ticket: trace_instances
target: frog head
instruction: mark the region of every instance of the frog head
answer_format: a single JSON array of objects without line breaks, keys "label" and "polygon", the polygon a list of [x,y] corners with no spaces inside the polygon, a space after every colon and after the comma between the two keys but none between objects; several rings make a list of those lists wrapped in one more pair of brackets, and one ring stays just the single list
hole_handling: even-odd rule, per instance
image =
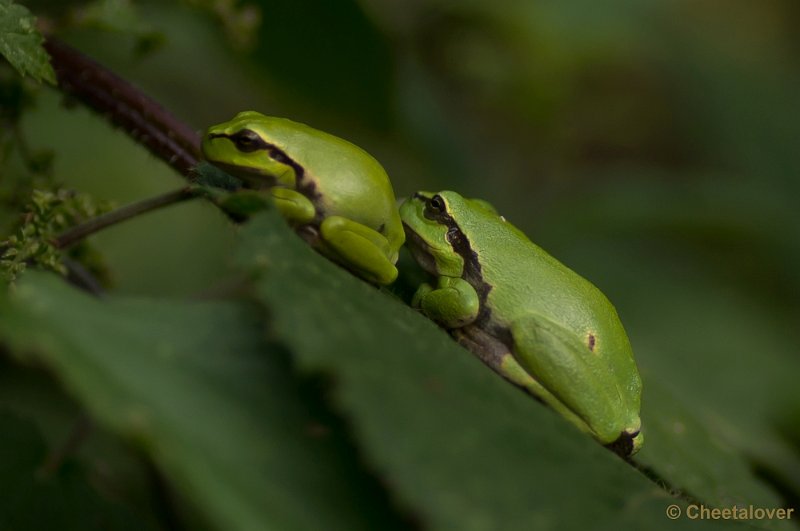
[{"label": "frog head", "polygon": [[231,120],[211,127],[205,133],[202,143],[202,151],[208,161],[222,168],[232,175],[243,180],[248,187],[261,188],[276,186],[295,188],[297,179],[302,170],[288,152],[288,146],[292,145],[291,139],[303,131],[293,122],[284,118],[269,117],[254,111],[246,111],[238,114]]},{"label": "frog head", "polygon": [[463,235],[455,220],[463,209],[477,209],[497,217],[495,209],[487,201],[467,199],[453,192],[435,193],[420,191],[400,206],[400,213],[408,240],[407,246],[418,264],[429,274],[439,276],[458,277],[462,275],[465,264],[463,253],[467,251]]}]

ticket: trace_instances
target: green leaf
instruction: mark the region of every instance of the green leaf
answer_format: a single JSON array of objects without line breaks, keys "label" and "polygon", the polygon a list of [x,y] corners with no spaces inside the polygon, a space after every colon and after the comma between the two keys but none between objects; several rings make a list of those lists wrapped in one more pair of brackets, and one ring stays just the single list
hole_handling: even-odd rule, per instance
[{"label": "green leaf", "polygon": [[[334,398],[341,412],[349,418],[370,462],[388,479],[404,504],[413,508],[432,529],[563,529],[616,527],[669,529],[702,522],[670,521],[663,515],[670,503],[685,504],[538,403],[499,378],[432,324],[414,311],[321,258],[286,229],[283,222],[269,213],[254,219],[244,233],[240,262],[258,276],[255,295],[273,315],[272,331],[294,351],[301,370],[328,373],[336,383]],[[732,499],[754,500],[780,507],[780,501],[742,467],[738,458],[712,444],[703,444],[689,466],[705,480],[734,495]],[[653,424],[651,445],[687,449],[653,418],[668,411],[649,411],[645,421]],[[734,485],[724,485],[729,477],[712,466],[698,466],[706,459],[733,464]],[[724,528],[727,522],[703,523]],[[665,479],[670,483],[669,468],[664,468]],[[673,484],[684,486],[680,475]]]},{"label": "green leaf", "polygon": [[285,352],[265,341],[259,313],[249,306],[226,303],[180,303],[165,301],[114,299],[102,301],[76,291],[54,277],[33,272],[25,278],[11,296],[0,302],[0,334],[17,353],[33,352],[60,376],[67,388],[85,404],[100,423],[139,443],[183,494],[219,529],[335,529],[350,530],[383,528],[388,521],[380,488],[354,463],[358,461],[327,414],[308,400],[289,367]]},{"label": "green leaf", "polygon": [[39,81],[43,80],[52,84],[56,83],[55,74],[49,61],[49,56],[42,46],[43,38],[35,28],[35,17],[24,7],[15,3],[11,0],[0,0],[0,52],[21,75],[28,75]]},{"label": "green leaf", "polygon": [[[709,507],[730,507],[734,504],[778,508],[783,502],[752,474],[745,459],[691,409],[684,407],[650,374],[644,374],[646,443],[636,462],[648,469],[642,473],[494,374],[429,321],[393,297],[361,281],[312,251],[272,210],[256,216],[244,229],[238,262],[254,278],[252,294],[264,309],[230,303],[184,303],[123,299],[95,300],[40,274],[26,276],[10,299],[0,303],[0,333],[18,353],[34,350],[104,425],[139,441],[187,498],[200,506],[218,528],[336,529],[383,528],[399,522],[383,497],[367,494],[380,489],[354,463],[362,459],[378,473],[396,501],[428,529],[635,529],[728,528],[736,522],[666,518],[665,512],[673,503],[686,512],[689,496]],[[336,421],[321,422],[301,391],[282,351],[264,340],[264,315],[269,315],[269,336],[288,346],[301,373],[325,376],[330,383],[325,393],[348,423],[348,430],[363,453],[357,458],[340,443],[319,439],[321,424],[340,434]],[[752,521],[754,527],[786,530],[786,521]]]},{"label": "green leaf", "polygon": [[45,473],[40,471],[47,458],[45,444],[35,425],[0,409],[0,503],[0,530],[12,529],[16,531],[36,531],[44,529],[75,530],[124,530],[145,529],[141,521],[133,525],[135,519],[120,508],[101,498],[88,483],[79,464],[72,462],[64,463],[57,472]]},{"label": "green leaf", "polygon": [[[689,408],[677,393],[670,391],[652,373],[645,373],[644,378],[651,377],[643,399],[644,413],[648,420],[646,444],[635,460],[692,498],[714,507],[747,506],[774,508],[787,506],[784,500],[754,478],[751,462],[721,433],[713,431],[714,424],[707,423],[707,419],[715,416]],[[770,528],[782,528],[782,522],[764,522],[764,526]],[[722,423],[722,417],[717,415],[716,420]]]}]

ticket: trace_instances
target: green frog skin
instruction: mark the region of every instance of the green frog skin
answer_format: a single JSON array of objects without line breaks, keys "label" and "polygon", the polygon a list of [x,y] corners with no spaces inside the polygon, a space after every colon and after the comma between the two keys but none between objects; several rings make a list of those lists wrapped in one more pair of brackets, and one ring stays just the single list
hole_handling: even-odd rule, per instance
[{"label": "green frog skin", "polygon": [[597,288],[530,241],[523,233],[503,218],[486,201],[466,199],[454,192],[445,191],[438,193],[418,192],[401,206],[400,212],[407,236],[407,245],[420,266],[436,278],[435,285],[422,284],[417,291],[412,304],[449,331],[460,342],[501,375],[545,403],[581,429],[622,456],[629,456],[639,450],[643,442],[640,417],[641,382],[628,338],[613,306]]},{"label": "green frog skin", "polygon": [[210,127],[203,137],[202,150],[208,161],[243,181],[247,187],[266,192],[284,217],[319,251],[370,282],[383,285],[392,283],[397,276],[396,261],[404,236],[391,183],[383,167],[364,150],[340,138],[284,118],[269,117],[254,111],[246,111],[236,115],[232,120]]}]

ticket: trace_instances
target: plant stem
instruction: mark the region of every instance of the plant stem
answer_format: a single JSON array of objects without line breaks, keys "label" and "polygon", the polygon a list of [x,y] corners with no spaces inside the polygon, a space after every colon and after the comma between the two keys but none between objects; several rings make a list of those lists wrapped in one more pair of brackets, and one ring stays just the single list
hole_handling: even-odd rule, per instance
[{"label": "plant stem", "polygon": [[52,242],[57,249],[64,249],[101,230],[144,213],[156,210],[163,207],[198,197],[197,193],[189,187],[182,188],[136,202],[88,220],[65,231],[56,237]]},{"label": "plant stem", "polygon": [[168,164],[185,177],[189,177],[191,170],[201,158],[199,137],[197,132],[130,83],[63,42],[51,37],[43,44],[50,55],[57,78],[59,90],[72,96],[123,130],[135,141],[146,148],[154,155]]}]

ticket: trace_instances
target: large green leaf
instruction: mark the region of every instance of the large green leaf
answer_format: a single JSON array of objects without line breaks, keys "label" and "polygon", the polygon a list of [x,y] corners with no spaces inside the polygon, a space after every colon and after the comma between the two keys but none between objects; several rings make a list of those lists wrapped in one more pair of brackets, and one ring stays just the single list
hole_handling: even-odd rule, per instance
[{"label": "large green leaf", "polygon": [[251,307],[225,303],[185,303],[139,300],[97,300],[70,288],[54,277],[30,273],[10,298],[0,304],[0,333],[17,353],[34,352],[62,378],[68,388],[85,403],[99,421],[140,443],[189,500],[194,502],[219,529],[343,529],[372,529],[387,525],[379,490],[356,465],[349,449],[332,429],[324,413],[304,400],[284,352],[264,341],[258,313]]},{"label": "large green leaf", "polygon": [[[239,262],[253,280],[253,296],[263,309],[231,303],[188,303],[122,299],[96,300],[67,287],[54,277],[31,274],[0,307],[0,333],[16,352],[36,352],[105,425],[139,441],[183,493],[202,508],[218,528],[334,529],[383,528],[398,522],[379,490],[357,465],[352,450],[319,434],[340,433],[335,420],[319,421],[319,410],[309,406],[283,351],[264,340],[265,319],[271,336],[289,348],[302,374],[322,374],[330,382],[327,394],[350,425],[352,436],[397,501],[430,529],[472,529],[677,528],[688,526],[729,527],[734,522],[669,520],[664,513],[674,503],[685,511],[688,499],[673,496],[681,492],[710,507],[753,504],[758,507],[780,507],[783,503],[750,472],[744,459],[665,388],[645,373],[645,446],[637,462],[646,467],[645,475],[494,374],[437,327],[387,293],[367,285],[312,251],[272,212],[255,218],[243,233]],[[781,528],[782,522],[750,522],[765,528]]]},{"label": "large green leaf", "polygon": [[[260,217],[246,230],[241,253],[241,263],[260,274],[255,295],[271,311],[273,332],[293,350],[302,370],[328,372],[336,385],[335,399],[341,412],[349,418],[372,463],[383,472],[402,499],[436,529],[501,529],[611,527],[623,522],[634,528],[680,525],[663,517],[666,506],[677,501],[646,477],[539,404],[505,383],[437,328],[414,311],[323,260],[273,220]],[[711,506],[743,501],[778,508],[781,501],[750,474],[741,457],[724,449],[724,445],[701,428],[688,410],[675,410],[669,393],[657,392],[644,417],[654,455],[674,458],[663,463],[647,460],[648,468],[677,489],[687,488]],[[683,438],[672,429],[676,421],[692,429]],[[675,463],[679,458],[692,458],[678,468]],[[686,470],[702,479],[692,482]]]}]

